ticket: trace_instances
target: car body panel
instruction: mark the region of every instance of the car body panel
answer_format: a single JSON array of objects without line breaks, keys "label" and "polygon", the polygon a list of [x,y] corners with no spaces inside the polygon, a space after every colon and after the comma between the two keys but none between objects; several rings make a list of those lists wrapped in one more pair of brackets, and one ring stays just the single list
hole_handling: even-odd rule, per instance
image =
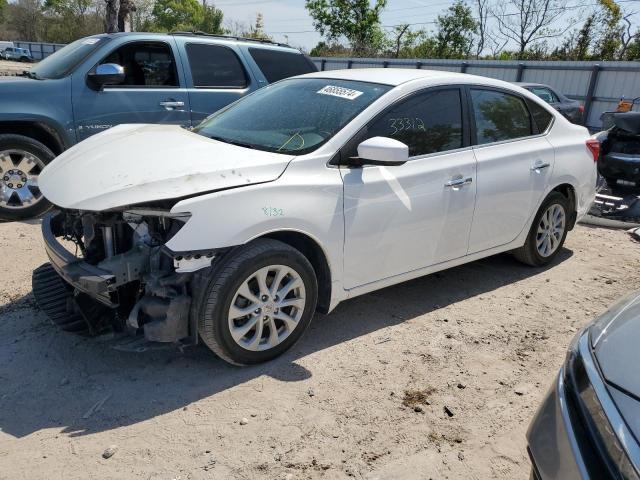
[{"label": "car body panel", "polygon": [[[412,270],[443,262],[466,255],[476,196],[476,162],[472,149],[466,148],[412,159],[401,167],[370,166],[365,168],[343,169],[345,207],[345,270],[344,287],[349,289]],[[469,184],[454,188],[445,188],[446,183],[456,178],[471,179]]]},{"label": "car body panel", "polygon": [[40,175],[40,187],[44,195],[53,203],[63,208],[89,210],[103,210],[161,199],[179,198],[204,192],[271,181],[279,177],[293,156],[247,149],[212,140],[176,126],[164,125],[133,125],[122,124],[91,138],[58,156]]}]

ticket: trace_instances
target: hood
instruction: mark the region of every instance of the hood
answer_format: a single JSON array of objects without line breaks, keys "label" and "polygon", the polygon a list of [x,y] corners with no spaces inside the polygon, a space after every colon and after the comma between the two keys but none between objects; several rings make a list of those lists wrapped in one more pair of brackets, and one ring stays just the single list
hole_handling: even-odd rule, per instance
[{"label": "hood", "polygon": [[283,172],[293,156],[255,150],[232,145],[207,138],[174,125],[139,125],[119,125],[81,142],[59,156],[45,168],[39,177],[39,186],[44,196],[55,205],[64,208],[96,211],[160,200],[173,199],[211,191],[276,180]]},{"label": "hood", "polygon": [[640,310],[640,292],[635,292],[620,300],[595,321],[590,330],[592,344],[596,358],[602,373],[607,382],[608,389],[617,407],[623,415],[628,425],[636,437],[640,440],[640,382],[640,377],[637,370],[640,363]]}]

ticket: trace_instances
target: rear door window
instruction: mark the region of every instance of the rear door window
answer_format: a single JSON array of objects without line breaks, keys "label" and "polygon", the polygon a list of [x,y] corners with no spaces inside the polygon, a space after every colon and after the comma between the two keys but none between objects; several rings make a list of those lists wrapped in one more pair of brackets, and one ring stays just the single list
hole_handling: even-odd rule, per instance
[{"label": "rear door window", "polygon": [[478,145],[521,138],[532,135],[532,125],[528,110],[523,99],[518,96],[494,90],[476,89],[471,89],[471,95],[477,140]]},{"label": "rear door window", "polygon": [[199,88],[243,88],[247,86],[248,82],[247,76],[244,68],[240,60],[234,51],[230,48],[220,45],[191,43],[186,46],[187,54],[190,66],[194,87]]},{"label": "rear door window", "polygon": [[462,107],[459,88],[428,90],[413,96],[392,107],[368,127],[366,138],[378,136],[393,138],[404,143],[409,146],[409,155],[413,157],[460,148],[463,146]]},{"label": "rear door window", "polygon": [[250,55],[256,63],[269,83],[271,83],[285,78],[317,71],[316,65],[304,55],[299,53],[263,48],[249,48]]}]

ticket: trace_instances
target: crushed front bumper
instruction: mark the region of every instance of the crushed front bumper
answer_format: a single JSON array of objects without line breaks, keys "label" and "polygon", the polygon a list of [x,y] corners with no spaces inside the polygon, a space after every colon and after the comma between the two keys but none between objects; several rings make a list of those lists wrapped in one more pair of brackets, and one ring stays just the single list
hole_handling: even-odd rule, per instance
[{"label": "crushed front bumper", "polygon": [[92,265],[72,254],[59,242],[57,237],[60,236],[60,226],[56,219],[58,212],[53,212],[46,215],[42,222],[42,231],[46,252],[53,267],[60,276],[69,284],[81,292],[85,293],[106,306],[114,308],[118,306],[117,291],[118,287],[127,283],[141,279],[141,277],[148,269],[151,248],[140,246],[128,252],[114,256],[101,262],[97,265]]}]

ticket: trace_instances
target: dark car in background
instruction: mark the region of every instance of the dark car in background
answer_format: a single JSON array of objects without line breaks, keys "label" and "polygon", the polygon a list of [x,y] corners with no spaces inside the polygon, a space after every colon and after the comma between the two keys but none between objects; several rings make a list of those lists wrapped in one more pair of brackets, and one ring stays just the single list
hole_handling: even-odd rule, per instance
[{"label": "dark car in background", "polygon": [[613,188],[620,185],[636,187],[640,184],[640,112],[611,113],[612,126],[607,130],[599,133],[596,138],[601,142],[601,149],[598,164],[598,170],[601,176],[605,178],[608,185]]},{"label": "dark car in background", "polygon": [[578,124],[582,124],[584,115],[584,106],[577,101],[570,99],[561,93],[549,86],[544,84],[521,82],[516,82],[517,85],[530,91],[550,105],[573,123]]},{"label": "dark car in background", "polygon": [[50,207],[38,188],[38,174],[55,156],[81,140],[116,125],[124,123],[173,124],[189,127],[198,125],[204,118],[240,98],[274,81],[317,70],[312,61],[298,50],[282,44],[242,38],[188,33],[161,34],[136,32],[97,35],[80,39],[66,46],[40,62],[20,77],[0,77],[0,220],[20,220],[40,215]]},{"label": "dark car in background", "polygon": [[533,420],[527,433],[528,447],[532,462],[532,478],[544,480],[587,479],[613,479],[636,480],[640,479],[640,361],[640,292],[636,292],[616,303],[587,328],[577,334],[569,348],[564,365]]}]

